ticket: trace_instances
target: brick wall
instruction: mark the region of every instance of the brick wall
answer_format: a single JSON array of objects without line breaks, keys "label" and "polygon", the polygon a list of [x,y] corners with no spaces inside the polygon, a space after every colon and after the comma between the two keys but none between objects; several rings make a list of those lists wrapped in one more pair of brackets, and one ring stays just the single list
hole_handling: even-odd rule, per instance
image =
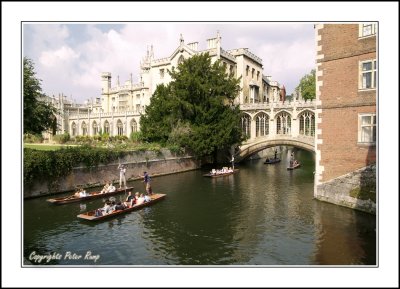
[{"label": "brick wall", "polygon": [[335,178],[375,162],[375,146],[358,145],[358,113],[375,112],[375,106],[363,106],[357,107],[323,109],[321,115],[322,121],[319,127],[322,131],[322,135],[323,143],[317,145],[317,149],[321,151],[321,156],[320,165],[324,167],[324,171],[322,175],[322,182]]},{"label": "brick wall", "polygon": [[320,155],[317,171],[321,173],[318,179],[319,182],[325,182],[356,170],[375,162],[376,154],[376,146],[358,145],[358,113],[376,113],[376,90],[359,90],[359,61],[376,59],[376,37],[359,38],[359,24],[324,24],[321,29],[317,29],[317,46],[319,46],[317,57],[318,68],[317,73],[317,81],[319,85],[317,95],[318,110],[319,110],[317,126],[317,150]]}]

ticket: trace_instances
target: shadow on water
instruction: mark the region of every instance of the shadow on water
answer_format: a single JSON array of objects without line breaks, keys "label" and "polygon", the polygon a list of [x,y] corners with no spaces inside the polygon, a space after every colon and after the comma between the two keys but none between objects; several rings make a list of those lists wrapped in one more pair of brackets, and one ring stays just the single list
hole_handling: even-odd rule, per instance
[{"label": "shadow on water", "polygon": [[[376,157],[376,146],[374,145],[368,147],[368,151],[366,157],[366,161],[365,161],[367,168],[361,173],[360,182],[360,189],[358,197],[363,200],[371,200],[375,203],[377,208],[377,189]],[[377,245],[376,222],[376,215],[374,215],[371,221],[373,223],[373,227],[369,224],[365,224],[364,219],[358,218],[357,220],[359,225],[359,229],[358,233],[361,239],[367,238],[373,242],[363,243],[364,250],[371,253],[364,256],[362,259],[365,264],[378,264],[376,259],[377,255]]]}]

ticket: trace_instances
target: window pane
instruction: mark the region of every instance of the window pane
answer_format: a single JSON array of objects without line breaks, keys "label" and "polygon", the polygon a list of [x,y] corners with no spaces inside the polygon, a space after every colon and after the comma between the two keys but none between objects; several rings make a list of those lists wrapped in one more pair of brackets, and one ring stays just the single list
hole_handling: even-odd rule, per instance
[{"label": "window pane", "polygon": [[372,62],[365,62],[367,63],[363,63],[362,66],[363,71],[367,71],[372,70]]},{"label": "window pane", "polygon": [[371,88],[371,73],[363,73],[363,88]]},{"label": "window pane", "polygon": [[371,127],[363,127],[362,130],[361,141],[364,142],[370,142],[371,140]]},{"label": "window pane", "polygon": [[367,125],[371,123],[371,116],[362,116],[362,125]]},{"label": "window pane", "polygon": [[372,33],[372,28],[370,24],[368,25],[364,25],[363,29],[363,33],[364,37],[366,35],[371,35]]}]

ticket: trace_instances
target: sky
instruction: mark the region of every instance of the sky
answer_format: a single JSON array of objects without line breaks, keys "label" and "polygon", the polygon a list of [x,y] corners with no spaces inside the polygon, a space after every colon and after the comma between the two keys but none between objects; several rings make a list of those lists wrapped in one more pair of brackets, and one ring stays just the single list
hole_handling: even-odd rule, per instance
[{"label": "sky", "polygon": [[112,72],[112,86],[116,85],[118,75],[121,84],[130,78],[131,72],[134,83],[138,82],[140,61],[146,54],[147,48],[153,45],[155,58],[162,58],[170,56],[179,45],[180,34],[182,34],[186,44],[192,42],[199,42],[199,50],[206,49],[206,39],[215,37],[218,30],[222,38],[221,43],[224,50],[239,48],[246,48],[263,60],[263,75],[269,75],[281,84],[285,85],[287,94],[291,94],[294,90],[302,76],[310,72],[315,66],[315,47],[313,23],[309,22],[166,22],[131,22],[119,23],[113,22],[93,23],[89,22],[39,23],[23,23],[23,55],[33,60],[38,78],[42,80],[42,88],[44,93],[50,96],[62,93],[68,97],[80,103],[91,98],[100,97],[101,91],[101,72]]}]

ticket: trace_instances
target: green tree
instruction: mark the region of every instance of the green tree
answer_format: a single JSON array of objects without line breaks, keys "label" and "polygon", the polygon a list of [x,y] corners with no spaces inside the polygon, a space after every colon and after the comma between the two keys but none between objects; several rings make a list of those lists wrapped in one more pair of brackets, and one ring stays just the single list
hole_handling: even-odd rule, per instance
[{"label": "green tree", "polygon": [[297,86],[295,90],[299,93],[300,92],[302,97],[305,99],[311,99],[309,100],[315,99],[316,95],[316,86],[315,69],[312,69],[310,73],[303,76],[300,81],[299,85]]},{"label": "green tree", "polygon": [[232,75],[228,75],[224,66],[218,60],[212,64],[209,54],[203,54],[194,56],[179,64],[176,70],[169,71],[172,80],[167,86],[159,85],[151,99],[151,103],[146,109],[146,115],[141,116],[141,128],[144,140],[177,145],[188,149],[198,156],[204,156],[213,154],[218,150],[230,148],[231,145],[239,143],[242,138],[239,124],[240,112],[238,105],[234,105],[234,100],[240,90],[239,81]]},{"label": "green tree", "polygon": [[24,133],[39,134],[46,130],[54,128],[56,120],[55,117],[56,109],[52,105],[40,100],[40,97],[44,97],[40,84],[41,80],[36,77],[36,73],[34,70],[34,64],[31,59],[24,57],[23,62],[24,67],[23,84],[23,94],[24,116]]}]

